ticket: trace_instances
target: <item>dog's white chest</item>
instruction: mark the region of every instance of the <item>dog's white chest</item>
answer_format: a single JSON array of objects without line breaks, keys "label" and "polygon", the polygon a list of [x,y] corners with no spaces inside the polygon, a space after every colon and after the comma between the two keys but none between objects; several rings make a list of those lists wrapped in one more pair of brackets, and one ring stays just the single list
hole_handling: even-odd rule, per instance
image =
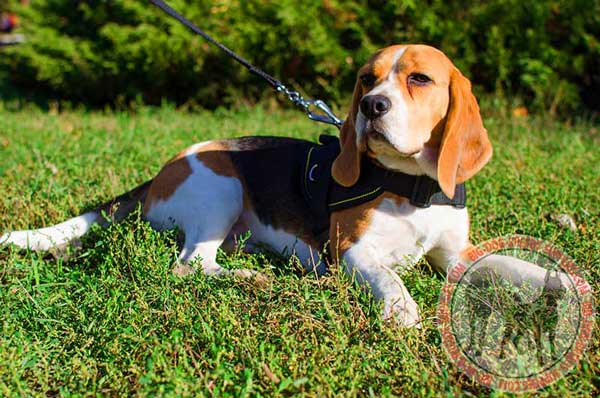
[{"label": "dog's white chest", "polygon": [[432,206],[428,208],[418,208],[406,202],[400,203],[390,199],[384,199],[374,212],[369,225],[361,237],[348,252],[347,256],[354,261],[380,264],[388,266],[409,267],[416,263],[422,256],[433,250],[448,248],[454,251],[468,240],[468,215],[466,209],[457,209],[450,206]]}]

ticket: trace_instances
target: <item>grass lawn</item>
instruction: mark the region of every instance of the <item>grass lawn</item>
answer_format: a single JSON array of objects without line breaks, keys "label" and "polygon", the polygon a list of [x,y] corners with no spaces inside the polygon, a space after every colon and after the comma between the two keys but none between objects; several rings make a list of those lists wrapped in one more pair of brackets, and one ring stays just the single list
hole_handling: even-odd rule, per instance
[{"label": "grass lawn", "polygon": [[[83,241],[83,248],[67,258],[0,248],[0,397],[160,396],[378,396],[435,397],[510,396],[475,385],[451,364],[443,351],[434,318],[443,277],[432,272],[425,261],[404,279],[426,320],[422,330],[400,330],[379,320],[380,306],[335,269],[327,277],[299,276],[292,265],[271,255],[221,255],[221,262],[228,267],[248,267],[274,274],[273,284],[260,288],[248,281],[208,279],[201,275],[183,279],[172,276],[170,267],[177,254],[174,234],[154,232],[134,214],[126,222],[93,232]],[[45,112],[32,108],[9,110],[0,106],[0,231],[48,226],[80,213],[152,177],[164,162],[187,145],[205,139],[255,134],[282,135],[314,139],[327,128],[309,121],[299,112],[249,110],[185,113],[169,108],[143,108],[134,113]],[[600,131],[586,122],[572,125],[530,118],[513,118],[490,112],[483,116],[496,151],[490,164],[468,184],[473,242],[517,232],[555,242],[576,260],[597,292],[600,279]],[[600,345],[598,329],[583,361],[564,378],[538,393],[542,397],[590,397],[600,393]],[[575,218],[577,231],[561,228],[552,216],[563,213]]]}]

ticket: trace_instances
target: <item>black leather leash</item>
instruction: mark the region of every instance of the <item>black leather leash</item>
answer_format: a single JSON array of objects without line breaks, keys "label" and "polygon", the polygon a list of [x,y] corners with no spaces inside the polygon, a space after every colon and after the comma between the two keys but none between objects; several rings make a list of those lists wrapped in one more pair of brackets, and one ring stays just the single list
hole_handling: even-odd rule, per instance
[{"label": "black leather leash", "polygon": [[[290,89],[277,79],[258,68],[242,57],[221,43],[214,39],[208,34],[199,28],[168,5],[163,0],[150,0],[150,2],[181,23],[195,33],[201,36],[210,43],[216,46],[222,51],[249,70],[252,73],[260,77],[279,92],[283,92],[291,102],[303,109],[310,119],[315,121],[334,125],[339,128],[343,125],[343,121],[337,117],[324,101],[316,99],[306,99],[297,91]],[[311,107],[318,109],[321,113],[316,113],[311,111]]]}]

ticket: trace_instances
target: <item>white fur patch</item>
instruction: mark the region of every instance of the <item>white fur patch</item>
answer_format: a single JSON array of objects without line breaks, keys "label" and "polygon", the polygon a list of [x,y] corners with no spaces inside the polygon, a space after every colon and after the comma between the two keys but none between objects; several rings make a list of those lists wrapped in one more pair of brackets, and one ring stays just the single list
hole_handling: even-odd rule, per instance
[{"label": "white fur patch", "polygon": [[208,228],[215,224],[221,224],[220,220],[224,218],[230,219],[232,213],[237,216],[241,213],[243,201],[241,184],[237,178],[222,176],[217,174],[203,164],[196,156],[198,149],[211,142],[204,142],[190,147],[184,159],[188,162],[192,172],[167,200],[154,202],[146,216],[153,226],[158,229],[167,229],[175,227],[181,228],[186,234],[194,232],[201,226]]},{"label": "white fur patch", "polygon": [[242,217],[244,224],[248,226],[251,232],[251,236],[248,242],[249,246],[259,246],[262,244],[269,246],[272,250],[285,256],[296,256],[307,272],[316,272],[319,276],[326,272],[326,267],[323,261],[321,261],[319,250],[318,248],[314,248],[296,236],[283,230],[276,229],[271,226],[263,224],[253,212],[247,210]]},{"label": "white fur patch", "polygon": [[431,260],[437,268],[444,270],[457,260],[459,251],[468,245],[468,214],[466,209],[458,209],[447,206],[433,206],[424,209],[413,206],[406,202],[400,204],[385,198],[375,211],[368,228],[361,237],[343,256],[349,274],[355,274],[359,282],[366,283],[372,288],[374,295],[384,301],[384,317],[394,316],[404,326],[413,326],[419,321],[418,308],[403,284],[398,274],[408,271],[424,255],[432,254]]},{"label": "white fur patch", "polygon": [[89,212],[59,224],[50,227],[32,230],[17,231],[6,233],[0,237],[0,245],[5,244],[13,244],[21,248],[38,251],[48,250],[54,247],[66,244],[73,240],[82,236],[87,232],[97,219],[99,213],[93,212]]},{"label": "white fur patch", "polygon": [[413,265],[424,255],[433,250],[445,249],[453,251],[455,255],[468,244],[468,214],[466,209],[459,209],[449,206],[432,206],[428,208],[418,208],[407,202],[398,203],[390,199],[384,199],[375,211],[373,215],[369,226],[360,239],[349,251],[355,262],[379,264],[390,266],[399,267],[401,271],[408,269]]}]

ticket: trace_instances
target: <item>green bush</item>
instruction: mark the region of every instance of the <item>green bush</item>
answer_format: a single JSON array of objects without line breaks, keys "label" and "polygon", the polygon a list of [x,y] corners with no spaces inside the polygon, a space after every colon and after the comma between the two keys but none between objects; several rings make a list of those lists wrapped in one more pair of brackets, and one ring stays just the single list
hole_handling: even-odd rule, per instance
[{"label": "green bush", "polygon": [[[565,113],[584,108],[600,110],[600,15],[600,0],[476,0],[468,3],[456,0],[398,1],[371,0],[355,1],[328,0],[302,2],[286,0],[271,2],[256,0],[191,1],[171,0],[170,4],[228,46],[282,80],[301,87],[312,95],[345,105],[358,67],[376,49],[392,43],[421,42],[439,46],[483,91],[500,91],[507,96],[520,96],[534,109]],[[266,85],[145,1],[119,0],[72,1],[64,0],[33,0],[29,6],[18,8],[29,43],[3,50],[0,67],[9,72],[11,82],[22,88],[44,92],[51,96],[94,105],[135,100],[156,104],[164,99],[212,107],[256,100],[270,93]]]}]

